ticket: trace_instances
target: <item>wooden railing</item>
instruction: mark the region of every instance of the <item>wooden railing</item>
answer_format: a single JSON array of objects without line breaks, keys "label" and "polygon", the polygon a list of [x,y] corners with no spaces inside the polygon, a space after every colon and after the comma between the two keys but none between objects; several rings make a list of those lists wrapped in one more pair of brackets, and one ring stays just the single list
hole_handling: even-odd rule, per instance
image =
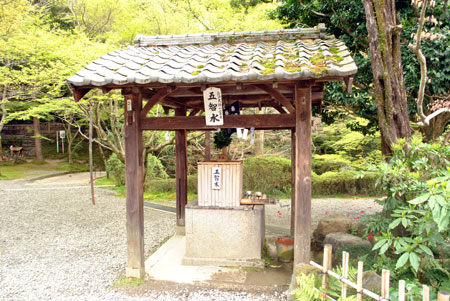
[{"label": "wooden railing", "polygon": [[[340,281],[342,286],[341,291],[341,298],[347,298],[347,288],[351,287],[355,289],[357,293],[357,301],[362,300],[363,295],[370,297],[376,300],[389,300],[390,270],[382,270],[381,291],[381,296],[367,289],[363,288],[363,268],[364,266],[362,261],[358,261],[357,282],[356,284],[348,279],[349,263],[349,253],[344,251],[342,258],[342,275],[337,274],[331,270],[332,262],[332,246],[328,244],[324,246],[323,264],[322,265],[310,260],[310,264],[322,271],[323,275],[322,282],[322,291],[324,291],[328,288],[327,277],[328,276],[334,277]],[[398,301],[404,301],[406,297],[405,289],[406,285],[405,280],[400,280],[399,282]],[[438,294],[437,301],[450,301],[450,293],[445,291],[439,291]],[[429,301],[429,287],[423,284],[423,301]],[[324,292],[322,292],[322,300],[330,299],[331,300],[335,300]]]}]

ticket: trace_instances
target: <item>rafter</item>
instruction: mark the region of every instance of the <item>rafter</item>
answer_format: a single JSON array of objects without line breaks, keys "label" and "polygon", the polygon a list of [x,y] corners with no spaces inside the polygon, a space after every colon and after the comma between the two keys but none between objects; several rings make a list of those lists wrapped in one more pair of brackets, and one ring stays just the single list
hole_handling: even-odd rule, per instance
[{"label": "rafter", "polygon": [[254,86],[264,91],[273,97],[278,101],[291,113],[295,113],[295,109],[291,102],[282,94],[278,91],[267,85],[259,84]]}]

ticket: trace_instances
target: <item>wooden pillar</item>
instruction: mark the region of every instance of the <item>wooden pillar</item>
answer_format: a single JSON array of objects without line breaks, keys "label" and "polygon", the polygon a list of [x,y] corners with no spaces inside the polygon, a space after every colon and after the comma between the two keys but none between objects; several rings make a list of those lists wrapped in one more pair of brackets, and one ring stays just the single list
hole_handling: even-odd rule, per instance
[{"label": "wooden pillar", "polygon": [[310,242],[311,220],[311,87],[309,81],[304,81],[297,84],[295,90],[296,124],[296,132],[295,177],[295,220],[294,266],[300,263],[308,263],[310,258]]},{"label": "wooden pillar", "polygon": [[[176,208],[177,226],[185,226],[185,206],[187,203],[187,149],[186,130],[175,130],[176,152]],[[186,116],[186,109],[175,109],[175,116]]]},{"label": "wooden pillar", "polygon": [[295,161],[296,155],[296,139],[295,128],[291,129],[291,221],[290,234],[293,238],[295,234],[295,182],[296,172],[295,174],[296,159]]},{"label": "wooden pillar", "polygon": [[211,146],[210,131],[205,131],[205,159],[206,161],[210,161],[211,159]]},{"label": "wooden pillar", "polygon": [[143,212],[143,149],[142,132],[140,128],[140,113],[142,106],[142,98],[141,91],[136,87],[131,91],[126,91],[131,94],[124,94],[125,98],[125,148],[126,170],[126,220],[127,230],[127,263],[126,276],[143,279],[145,275],[144,254],[144,235]]}]

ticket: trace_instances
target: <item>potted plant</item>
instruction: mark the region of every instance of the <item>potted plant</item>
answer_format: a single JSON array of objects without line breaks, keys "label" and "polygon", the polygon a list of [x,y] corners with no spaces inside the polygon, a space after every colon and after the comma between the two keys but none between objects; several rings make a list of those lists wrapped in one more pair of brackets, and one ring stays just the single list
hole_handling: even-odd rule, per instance
[{"label": "potted plant", "polygon": [[220,161],[226,161],[227,159],[227,147],[231,144],[232,140],[231,135],[226,130],[222,130],[220,131],[215,133],[214,136],[214,145],[216,149],[220,149],[222,150],[222,154],[217,156],[217,160]]}]

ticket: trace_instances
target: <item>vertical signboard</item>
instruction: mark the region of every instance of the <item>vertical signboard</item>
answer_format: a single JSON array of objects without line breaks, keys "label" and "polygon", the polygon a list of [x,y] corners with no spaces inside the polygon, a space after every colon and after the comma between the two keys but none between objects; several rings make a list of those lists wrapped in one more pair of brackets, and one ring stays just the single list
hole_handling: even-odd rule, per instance
[{"label": "vertical signboard", "polygon": [[212,126],[223,125],[223,115],[222,100],[221,89],[219,88],[210,87],[203,91],[204,101],[205,116],[206,126]]},{"label": "vertical signboard", "polygon": [[221,189],[221,167],[212,167],[212,189],[219,190]]}]

